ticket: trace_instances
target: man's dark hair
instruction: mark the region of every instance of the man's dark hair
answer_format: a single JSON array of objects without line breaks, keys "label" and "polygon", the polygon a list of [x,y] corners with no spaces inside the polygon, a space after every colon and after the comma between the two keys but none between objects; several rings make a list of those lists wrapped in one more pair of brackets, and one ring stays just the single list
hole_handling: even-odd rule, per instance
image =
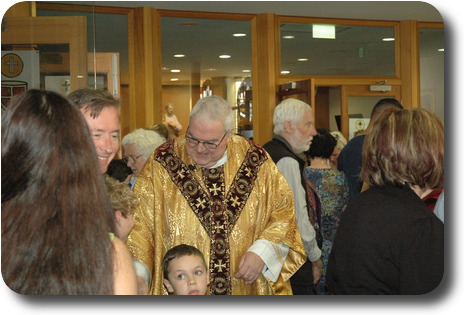
[{"label": "man's dark hair", "polygon": [[388,108],[392,108],[403,109],[403,107],[399,101],[393,98],[383,98],[376,103],[371,113],[371,120],[372,120],[378,117],[383,111],[384,110]]}]

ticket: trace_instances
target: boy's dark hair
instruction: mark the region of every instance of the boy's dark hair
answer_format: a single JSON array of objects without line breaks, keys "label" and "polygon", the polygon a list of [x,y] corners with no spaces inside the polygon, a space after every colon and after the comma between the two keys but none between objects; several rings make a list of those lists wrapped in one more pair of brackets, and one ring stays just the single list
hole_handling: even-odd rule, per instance
[{"label": "boy's dark hair", "polygon": [[326,158],[330,158],[331,154],[332,154],[337,142],[336,138],[330,134],[330,133],[327,129],[319,128],[317,131],[317,135],[313,137],[311,145],[308,151],[307,150],[307,154],[310,158],[319,157]]},{"label": "boy's dark hair", "polygon": [[165,255],[163,259],[163,274],[165,279],[168,279],[168,268],[170,261],[176,258],[193,255],[199,256],[202,260],[205,267],[207,269],[207,265],[202,252],[196,248],[196,247],[185,244],[181,244],[176,246],[175,246],[168,250]]}]

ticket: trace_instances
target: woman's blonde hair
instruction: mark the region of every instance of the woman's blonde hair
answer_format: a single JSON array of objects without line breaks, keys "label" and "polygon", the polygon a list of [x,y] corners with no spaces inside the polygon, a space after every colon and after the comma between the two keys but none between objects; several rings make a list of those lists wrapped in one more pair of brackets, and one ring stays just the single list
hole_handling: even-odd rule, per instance
[{"label": "woman's blonde hair", "polygon": [[444,186],[444,123],[438,116],[423,109],[416,108],[402,110],[388,109],[381,115],[372,130],[366,137],[363,147],[361,178],[371,186],[382,186],[386,184],[401,185],[415,185],[424,189],[438,189]]},{"label": "woman's blonde hair", "polygon": [[341,151],[347,143],[347,141],[346,139],[340,131],[332,131],[331,134],[337,141],[336,148],[340,150]]},{"label": "woman's blonde hair", "polygon": [[134,213],[135,209],[140,203],[138,199],[128,185],[113,178],[111,176],[105,175],[105,182],[107,190],[111,203],[114,212],[120,211],[125,218]]}]

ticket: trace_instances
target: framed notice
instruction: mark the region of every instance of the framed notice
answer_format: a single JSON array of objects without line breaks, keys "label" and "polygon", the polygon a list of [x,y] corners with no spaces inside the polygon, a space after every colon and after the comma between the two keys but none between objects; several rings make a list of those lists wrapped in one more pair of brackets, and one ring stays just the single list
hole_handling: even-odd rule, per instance
[{"label": "framed notice", "polygon": [[35,50],[22,50],[18,51],[2,51],[1,66],[1,99],[2,109],[5,109],[13,96],[22,92],[28,89],[36,88],[40,88],[40,76],[39,51]]}]

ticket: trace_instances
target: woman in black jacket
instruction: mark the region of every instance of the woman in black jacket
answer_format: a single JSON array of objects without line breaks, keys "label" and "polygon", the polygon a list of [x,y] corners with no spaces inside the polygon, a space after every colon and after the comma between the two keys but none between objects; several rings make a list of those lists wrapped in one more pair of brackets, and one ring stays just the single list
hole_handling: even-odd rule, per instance
[{"label": "woman in black jacket", "polygon": [[444,124],[437,116],[421,108],[402,110],[387,110],[364,142],[361,177],[371,188],[352,199],[344,213],[337,231],[328,265],[327,279],[330,292],[334,294],[425,294],[436,288],[442,279],[444,266],[444,225],[429,209],[421,198],[434,189],[443,188],[444,182]]}]

